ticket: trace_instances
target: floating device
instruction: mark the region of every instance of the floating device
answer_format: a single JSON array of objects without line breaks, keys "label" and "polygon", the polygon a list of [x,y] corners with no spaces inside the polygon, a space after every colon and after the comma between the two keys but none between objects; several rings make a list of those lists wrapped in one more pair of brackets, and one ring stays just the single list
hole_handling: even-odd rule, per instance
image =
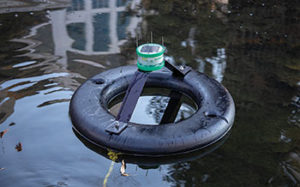
[{"label": "floating device", "polygon": [[[83,137],[90,142],[98,146],[133,155],[142,155],[155,156],[179,154],[189,152],[203,148],[216,142],[226,135],[233,125],[235,113],[235,108],[233,100],[229,92],[220,83],[204,74],[194,70],[187,66],[176,66],[171,64],[163,59],[164,47],[158,44],[143,44],[137,48],[138,60],[138,67],[132,65],[120,67],[103,72],[89,79],[78,88],[71,99],[70,108],[70,114],[73,124],[74,129]],[[132,123],[130,119],[138,99],[144,87],[165,88],[171,90],[170,99],[162,117],[164,124],[158,125],[151,125]],[[194,100],[198,109],[193,115],[186,119],[175,123],[173,114],[176,110],[180,96],[178,93],[185,94]],[[123,102],[117,117],[113,116],[108,110],[109,103],[115,98],[126,91]]]}]

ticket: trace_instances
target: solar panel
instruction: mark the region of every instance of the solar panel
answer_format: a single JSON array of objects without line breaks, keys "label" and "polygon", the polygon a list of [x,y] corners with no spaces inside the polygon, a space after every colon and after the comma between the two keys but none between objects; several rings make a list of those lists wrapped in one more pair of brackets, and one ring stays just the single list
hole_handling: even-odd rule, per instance
[{"label": "solar panel", "polygon": [[141,52],[154,53],[159,52],[160,46],[152,46],[146,45],[142,47]]}]

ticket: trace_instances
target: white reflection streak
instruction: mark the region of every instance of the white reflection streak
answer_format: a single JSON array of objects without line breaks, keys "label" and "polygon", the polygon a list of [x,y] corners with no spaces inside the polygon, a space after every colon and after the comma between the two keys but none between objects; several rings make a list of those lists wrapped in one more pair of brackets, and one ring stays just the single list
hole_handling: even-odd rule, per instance
[{"label": "white reflection streak", "polygon": [[[30,33],[22,38],[18,39],[13,39],[9,41],[16,42],[18,42],[27,44],[27,46],[23,48],[17,50],[17,51],[21,51],[28,50],[30,54],[35,52],[35,48],[41,44],[41,42],[36,40],[30,39],[32,37],[36,35],[39,29],[49,24],[49,22],[47,22],[35,26],[30,29]],[[20,56],[22,56],[21,54]]]},{"label": "white reflection streak", "polygon": [[192,27],[189,32],[189,34],[188,38],[184,41],[181,42],[181,46],[184,47],[190,46],[191,47],[192,55],[194,55],[196,47],[196,40],[193,38],[195,38],[196,28],[194,27]]},{"label": "white reflection streak", "polygon": [[198,71],[204,73],[205,69],[205,61],[203,60],[199,57],[198,57],[194,60],[199,63],[199,66]]},{"label": "white reflection streak", "polygon": [[219,48],[221,49],[217,49],[217,55],[216,57],[206,58],[205,57],[205,61],[199,57],[198,57],[194,60],[199,63],[199,70],[200,72],[204,72],[205,70],[205,66],[206,62],[210,63],[212,66],[212,74],[215,80],[216,80],[221,83],[223,79],[225,71],[226,65],[226,57],[225,48]]},{"label": "white reflection streak", "polygon": [[[39,76],[23,78],[14,79],[3,82],[0,86],[0,90],[5,90],[3,89],[9,88],[16,85],[24,83],[31,84],[34,84],[38,82],[43,80],[47,80],[52,78],[56,78],[69,76],[69,73],[65,73],[64,72],[60,73],[57,73],[47,74]],[[22,84],[24,85],[26,84]]]},{"label": "white reflection streak", "polygon": [[73,40],[68,37],[66,36],[68,36],[66,28],[66,20],[64,19],[66,15],[66,10],[59,10],[57,11],[51,11],[50,14],[52,26],[52,34],[54,45],[54,54],[61,57],[62,58],[57,61],[61,63],[66,69],[67,65],[67,59],[66,54],[67,50],[72,44]]}]

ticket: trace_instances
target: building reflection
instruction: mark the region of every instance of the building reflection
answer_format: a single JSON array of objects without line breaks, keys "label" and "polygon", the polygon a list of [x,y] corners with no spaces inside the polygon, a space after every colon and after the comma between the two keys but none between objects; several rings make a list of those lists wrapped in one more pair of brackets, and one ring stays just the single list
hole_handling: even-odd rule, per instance
[{"label": "building reflection", "polygon": [[[127,36],[134,37],[136,36],[136,29],[138,24],[142,19],[134,16],[129,16],[126,9],[132,1],[128,0],[73,0],[71,7],[67,9],[54,11],[50,12],[50,17],[52,25],[52,31],[54,46],[54,55],[62,57],[59,62],[67,67],[68,56],[72,56],[72,52],[74,54],[86,56],[105,56],[120,53],[120,48],[126,41]],[[95,57],[89,60],[89,65],[98,66],[94,63],[97,57]]]},{"label": "building reflection", "polygon": [[[74,90],[87,78],[107,68],[128,64],[126,57],[120,55],[121,47],[128,42],[130,38],[136,36],[136,30],[141,18],[134,16],[128,14],[128,11],[134,10],[139,3],[139,0],[72,0],[70,8],[55,10],[50,10],[46,12],[36,13],[36,18],[30,14],[26,14],[22,15],[22,19],[29,19],[35,23],[30,29],[28,34],[16,39],[10,39],[10,41],[23,43],[27,46],[18,50],[22,53],[19,57],[26,60],[22,61],[20,64],[31,61],[35,62],[22,67],[20,66],[7,66],[4,70],[14,71],[21,74],[1,83],[0,88],[0,124],[13,114],[16,101],[24,97],[43,93],[48,94],[48,98],[40,101],[37,107],[41,107],[54,103],[69,101],[71,95],[69,89]],[[61,91],[61,99],[55,98],[51,99],[49,94],[55,93]],[[33,11],[29,6],[28,11]]]},{"label": "building reflection", "polygon": [[221,49],[217,49],[217,56],[213,57],[208,57],[203,60],[202,58],[198,57],[195,58],[195,61],[199,63],[199,68],[197,69],[201,72],[205,72],[205,67],[207,63],[211,64],[212,68],[212,74],[214,79],[221,83],[223,79],[225,71],[226,65],[226,57],[225,48],[219,48]]}]

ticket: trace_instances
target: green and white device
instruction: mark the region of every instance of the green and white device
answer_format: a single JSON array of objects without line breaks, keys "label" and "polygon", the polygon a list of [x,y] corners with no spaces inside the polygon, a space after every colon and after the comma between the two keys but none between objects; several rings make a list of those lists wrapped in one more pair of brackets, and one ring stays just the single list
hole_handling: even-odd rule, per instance
[{"label": "green and white device", "polygon": [[164,57],[165,47],[159,44],[151,43],[146,43],[148,44],[144,44],[137,47],[136,51],[138,56],[137,65],[138,69],[139,69],[143,71],[153,71],[161,69],[164,65],[165,64]]}]

